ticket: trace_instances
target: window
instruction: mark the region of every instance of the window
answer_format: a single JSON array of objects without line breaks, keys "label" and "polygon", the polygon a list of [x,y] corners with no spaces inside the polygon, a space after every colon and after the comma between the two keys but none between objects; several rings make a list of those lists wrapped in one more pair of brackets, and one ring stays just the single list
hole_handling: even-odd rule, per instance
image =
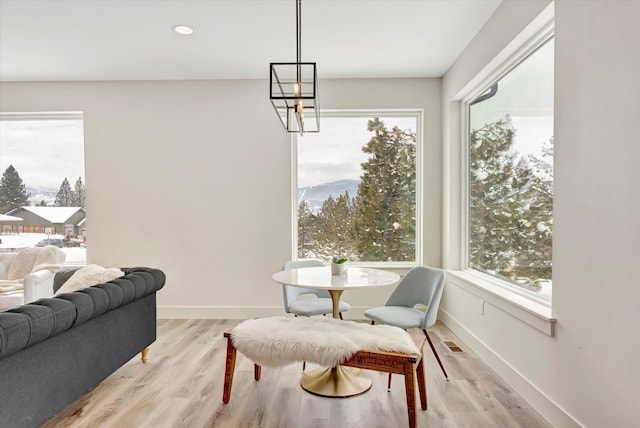
[{"label": "window", "polygon": [[297,156],[297,257],[328,260],[334,257],[347,258],[351,262],[415,264],[420,248],[419,235],[419,204],[416,197],[419,186],[419,156],[421,136],[421,111],[351,112],[323,112],[321,132],[296,138]]},{"label": "window", "polygon": [[1,233],[0,251],[13,251],[19,248],[49,245],[59,246],[66,254],[65,265],[82,265],[86,263],[86,229],[84,151],[83,121],[81,113],[52,113],[20,114],[2,113],[0,119],[0,213],[5,216],[0,223]]},{"label": "window", "polygon": [[511,69],[481,94],[467,103],[469,128],[467,169],[468,179],[467,199],[467,267],[546,296],[551,296],[553,207],[553,66],[554,45],[553,39],[549,39]]}]

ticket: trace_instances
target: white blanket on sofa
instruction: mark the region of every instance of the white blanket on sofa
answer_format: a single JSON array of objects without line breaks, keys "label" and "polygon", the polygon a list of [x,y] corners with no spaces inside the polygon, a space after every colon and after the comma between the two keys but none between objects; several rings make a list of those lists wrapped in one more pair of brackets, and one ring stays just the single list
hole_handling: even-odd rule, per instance
[{"label": "white blanket on sofa", "polygon": [[73,291],[94,285],[107,282],[122,276],[125,274],[118,268],[106,268],[95,264],[91,264],[77,270],[62,286],[56,293],[56,295]]}]

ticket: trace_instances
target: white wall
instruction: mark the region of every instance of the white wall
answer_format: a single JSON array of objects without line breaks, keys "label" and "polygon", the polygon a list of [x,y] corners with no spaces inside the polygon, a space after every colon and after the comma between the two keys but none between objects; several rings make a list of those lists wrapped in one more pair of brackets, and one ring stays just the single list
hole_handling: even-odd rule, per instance
[{"label": "white wall", "polygon": [[[84,111],[88,231],[88,262],[109,266],[145,265],[162,269],[167,275],[167,285],[158,295],[159,313],[163,316],[241,318],[283,313],[281,289],[270,278],[291,256],[291,155],[289,135],[283,129],[268,99],[268,81],[218,81],[1,83],[0,112]],[[326,108],[423,108],[425,112],[427,196],[425,238],[425,262],[436,265],[440,263],[440,93],[440,79],[404,79],[398,80],[320,81],[321,107]],[[357,308],[383,304],[390,290],[344,295]]]},{"label": "white wall", "polygon": [[[618,427],[637,426],[637,407],[640,402],[640,335],[637,328],[640,294],[640,142],[638,137],[640,52],[638,48],[640,13],[640,1],[576,1],[562,0],[555,3],[555,122],[554,197],[553,315],[557,320],[554,338],[547,336],[496,307],[485,304],[485,316],[479,314],[476,295],[451,283],[447,287],[442,304],[443,320],[555,426]],[[444,155],[451,172],[457,169],[459,130],[458,103],[449,101],[542,10],[548,2],[504,2],[487,25],[443,79],[443,119],[444,139],[452,148]],[[445,232],[453,238],[445,247],[445,262],[449,268],[458,268],[455,220],[453,214]],[[454,191],[444,202],[456,213],[457,195]],[[458,184],[453,173],[449,179],[454,190]]]}]

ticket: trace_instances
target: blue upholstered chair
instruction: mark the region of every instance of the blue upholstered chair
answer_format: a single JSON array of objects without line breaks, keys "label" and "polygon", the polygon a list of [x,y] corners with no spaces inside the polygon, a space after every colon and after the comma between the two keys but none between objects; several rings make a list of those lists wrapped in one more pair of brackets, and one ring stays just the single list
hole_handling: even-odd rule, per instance
[{"label": "blue upholstered chair", "polygon": [[[435,324],[438,310],[445,283],[445,272],[440,269],[422,266],[418,266],[411,269],[398,284],[383,307],[372,308],[365,311],[364,315],[371,320],[372,324],[376,323],[396,326],[406,330],[410,328],[420,328],[424,333],[447,381],[448,376],[428,333],[427,329]],[[422,311],[414,307],[418,304],[426,305],[426,311]]]}]

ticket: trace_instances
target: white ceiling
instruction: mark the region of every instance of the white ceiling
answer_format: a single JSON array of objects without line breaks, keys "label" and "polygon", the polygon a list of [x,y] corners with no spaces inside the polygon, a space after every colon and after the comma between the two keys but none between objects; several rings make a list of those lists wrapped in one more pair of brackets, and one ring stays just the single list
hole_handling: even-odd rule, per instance
[{"label": "white ceiling", "polygon": [[[295,0],[0,0],[0,81],[137,80],[210,79],[241,79],[268,78],[269,62],[295,62]],[[302,61],[317,62],[319,78],[427,77],[442,76],[503,0],[302,0]],[[188,24],[196,30],[193,36],[179,36],[170,29],[177,24]]]}]

